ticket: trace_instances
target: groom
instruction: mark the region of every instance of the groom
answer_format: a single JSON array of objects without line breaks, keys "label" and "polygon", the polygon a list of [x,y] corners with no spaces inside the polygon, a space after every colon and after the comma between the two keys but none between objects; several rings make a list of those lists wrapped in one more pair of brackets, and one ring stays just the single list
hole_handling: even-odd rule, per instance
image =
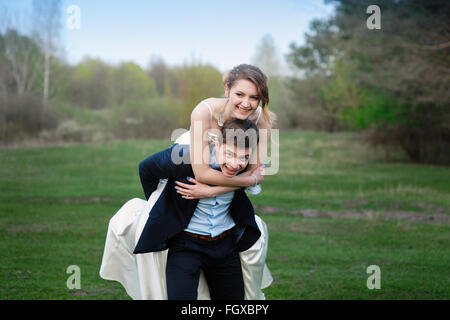
[{"label": "groom", "polygon": [[[189,145],[174,145],[147,158],[140,163],[139,171],[146,198],[156,189],[160,179],[168,178],[166,186],[150,212],[149,217],[134,251],[135,254],[169,249],[167,260],[166,275],[168,299],[197,299],[197,292],[200,270],[204,271],[210,293],[211,299],[244,299],[244,287],[239,252],[247,250],[257,241],[261,234],[255,220],[254,209],[243,188],[211,198],[187,200],[178,195],[175,188],[175,180],[189,183],[185,178],[194,176],[190,163],[174,164],[173,156],[184,158],[189,157]],[[258,127],[249,120],[236,120],[225,122],[222,128],[223,143],[219,143],[211,150],[210,165],[227,176],[239,174],[246,169],[251,152],[255,152],[258,141]],[[256,134],[256,139],[251,139],[251,133]]]}]

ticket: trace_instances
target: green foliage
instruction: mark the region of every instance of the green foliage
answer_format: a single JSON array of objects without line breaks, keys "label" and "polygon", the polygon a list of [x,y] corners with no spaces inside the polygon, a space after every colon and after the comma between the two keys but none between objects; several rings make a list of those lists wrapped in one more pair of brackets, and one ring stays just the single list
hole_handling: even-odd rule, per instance
[{"label": "green foliage", "polygon": [[154,81],[148,77],[146,73],[137,65],[131,62],[125,62],[127,63],[122,63],[117,67],[112,69],[111,78],[111,92],[113,104],[120,106],[130,99],[136,101],[156,97],[158,96]]},{"label": "green foliage", "polygon": [[110,97],[111,93],[108,84],[109,72],[111,72],[109,67],[101,61],[97,59],[91,59],[87,58],[74,67],[69,67],[70,76],[67,79],[67,86],[70,92],[70,101],[82,108],[97,109],[101,109],[107,107],[112,101]]},{"label": "green foliage", "polygon": [[402,116],[402,110],[407,107],[401,105],[394,99],[385,95],[365,90],[361,95],[361,105],[349,108],[343,111],[342,116],[342,120],[350,124],[352,128],[361,129],[365,129],[369,128],[373,125],[377,127],[380,127],[386,124],[391,125],[396,125],[403,124],[405,120]]},{"label": "green foliage", "polygon": [[131,99],[126,101],[121,105],[114,108],[111,114],[110,130],[118,138],[134,139],[139,138],[141,139],[169,137],[171,133],[174,129],[179,128],[178,115],[182,107],[180,103],[174,99],[162,98],[153,98],[144,100],[136,99]]},{"label": "green foliage", "polygon": [[174,79],[175,78],[177,82],[177,86],[174,91],[174,95],[182,102],[182,107],[181,111],[178,115],[178,120],[182,125],[184,127],[189,127],[190,121],[190,115],[195,106],[203,100],[210,97],[215,97],[222,96],[224,91],[221,80],[223,75],[214,67],[208,64],[204,65],[200,63],[194,62],[192,63],[173,68]]},{"label": "green foliage", "polygon": [[329,20],[321,20],[315,19],[310,24],[310,32],[305,34],[305,45],[298,46],[294,43],[289,44],[291,51],[287,56],[288,61],[294,66],[304,71],[308,74],[326,73],[332,61],[333,57],[337,55],[337,51],[334,45],[335,41],[335,29],[333,29],[333,22]]},{"label": "green foliage", "polygon": [[444,36],[449,28],[447,16],[450,12],[450,4],[446,1],[407,0],[403,1],[384,0],[377,3],[381,7],[382,21],[382,30],[369,30],[364,23],[367,18],[365,11],[367,7],[373,3],[368,0],[336,0],[336,14],[326,20],[317,20],[312,22],[304,45],[299,46],[292,44],[288,58],[292,65],[301,70],[305,81],[293,79],[290,87],[295,92],[305,92],[308,82],[313,82],[313,99],[307,99],[308,95],[295,94],[299,105],[307,105],[319,112],[328,131],[347,128],[364,129],[370,128],[369,139],[373,144],[401,146],[413,161],[422,162],[450,163],[450,130],[450,114],[449,110],[450,100],[449,52],[448,39]]}]

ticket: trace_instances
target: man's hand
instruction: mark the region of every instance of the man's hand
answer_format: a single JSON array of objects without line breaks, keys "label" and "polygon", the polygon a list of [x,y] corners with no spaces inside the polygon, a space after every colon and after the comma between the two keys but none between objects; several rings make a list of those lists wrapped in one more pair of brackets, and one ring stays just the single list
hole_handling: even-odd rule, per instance
[{"label": "man's hand", "polygon": [[205,184],[199,182],[193,178],[188,177],[187,180],[192,183],[192,185],[183,183],[178,181],[174,182],[178,185],[174,187],[183,198],[188,199],[199,199],[213,196],[212,189],[213,188]]}]

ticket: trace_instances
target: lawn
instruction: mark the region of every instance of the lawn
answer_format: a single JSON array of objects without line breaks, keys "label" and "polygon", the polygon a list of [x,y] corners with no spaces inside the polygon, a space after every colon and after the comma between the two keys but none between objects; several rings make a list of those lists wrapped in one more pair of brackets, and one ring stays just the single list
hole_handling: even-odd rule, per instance
[{"label": "lawn", "polygon": [[[279,138],[280,168],[278,174],[265,177],[262,194],[250,196],[257,212],[268,225],[270,242],[267,262],[275,281],[265,292],[267,299],[450,299],[450,293],[450,167],[409,164],[398,154],[392,155],[389,161],[384,160],[383,151],[370,149],[355,133],[326,134],[311,132],[293,131],[281,133]],[[147,156],[171,145],[169,140],[129,141],[47,147],[32,147],[0,150],[0,299],[129,299],[121,285],[98,277],[109,218],[127,201],[134,197],[143,197],[138,175],[138,163]],[[75,264],[81,269],[81,290],[68,290],[66,268]],[[378,265],[381,272],[381,288],[369,290],[366,283],[370,275],[366,271],[369,265]]]}]

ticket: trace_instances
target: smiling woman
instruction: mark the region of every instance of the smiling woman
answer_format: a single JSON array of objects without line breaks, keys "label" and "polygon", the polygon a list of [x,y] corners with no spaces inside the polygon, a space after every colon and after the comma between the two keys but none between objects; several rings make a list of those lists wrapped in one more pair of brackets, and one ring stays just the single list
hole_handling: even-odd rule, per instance
[{"label": "smiling woman", "polygon": [[[267,142],[275,115],[268,108],[269,98],[268,85],[268,77],[256,66],[245,64],[240,64],[225,74],[222,79],[226,98],[208,98],[199,103],[191,114],[190,142],[191,148],[191,163],[196,178],[199,182],[236,189],[240,187],[248,187],[262,182],[264,178],[262,172],[264,160],[267,153]],[[260,135],[266,134],[267,136],[260,139],[261,143],[258,146],[257,158],[255,162],[251,162],[247,171],[239,176],[227,177],[210,168],[208,153],[209,146],[218,136],[212,132],[219,131],[225,121],[234,119],[254,121],[260,131]]]}]

